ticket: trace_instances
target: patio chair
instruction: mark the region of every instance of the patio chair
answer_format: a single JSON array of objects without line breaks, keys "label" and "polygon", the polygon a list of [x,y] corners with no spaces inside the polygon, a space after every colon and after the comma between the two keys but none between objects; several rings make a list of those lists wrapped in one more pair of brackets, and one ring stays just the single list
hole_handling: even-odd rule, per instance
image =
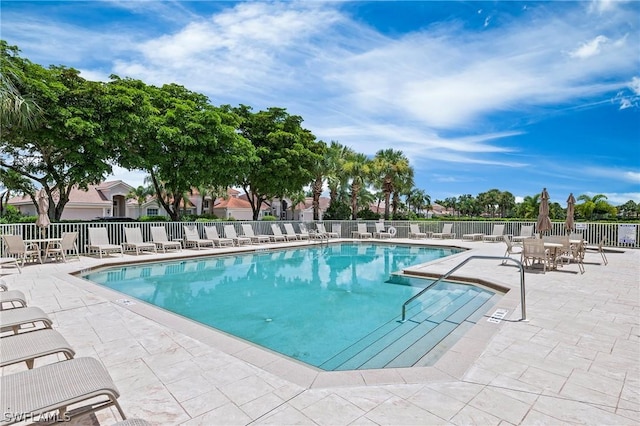
[{"label": "patio chair", "polygon": [[52,322],[46,313],[39,307],[26,307],[22,308],[3,311],[0,317],[0,332],[4,333],[10,331],[17,335],[21,331],[31,331],[39,329],[35,327],[39,324],[43,325],[40,328],[51,328]]},{"label": "patio chair", "polygon": [[496,242],[503,241],[503,237],[505,226],[504,224],[495,224],[493,227],[492,233],[488,235],[484,235],[483,237],[483,241],[486,242]]},{"label": "patio chair", "polygon": [[512,237],[512,241],[515,242],[521,243],[524,239],[533,238],[533,233],[534,225],[523,225],[520,230],[520,234],[517,236]]},{"label": "patio chair", "polygon": [[119,252],[122,257],[123,253],[122,246],[113,244],[110,243],[106,228],[89,228],[88,230],[89,242],[87,248],[89,253],[93,253],[97,252],[102,259],[103,254],[109,254],[115,252]]},{"label": "patio chair", "polygon": [[384,227],[384,223],[380,222],[376,222],[375,225],[375,232],[373,233],[373,237],[381,239],[386,238],[391,238],[391,233],[387,231],[385,231]]},{"label": "patio chair", "polygon": [[213,241],[215,246],[216,245],[220,247],[225,246],[233,246],[235,241],[231,238],[220,237],[215,226],[205,226],[205,234],[206,238]]},{"label": "patio chair", "polygon": [[546,269],[550,262],[548,251],[544,246],[544,241],[541,239],[537,239],[527,239],[523,240],[523,249],[521,255],[522,262],[525,266],[529,266],[533,267],[534,263],[541,263],[543,266],[543,273],[546,273]]},{"label": "patio chair", "polygon": [[452,232],[453,223],[444,223],[442,232],[433,233],[432,237],[435,238],[443,239],[448,238],[455,238],[456,234]]},{"label": "patio chair", "polygon": [[141,229],[138,227],[129,227],[124,229],[125,231],[125,241],[122,245],[123,251],[134,250],[138,256],[140,252],[149,251],[157,253],[156,245],[152,242],[146,242],[144,241]]},{"label": "patio chair", "polygon": [[21,267],[24,267],[24,265],[27,260],[31,260],[35,261],[37,259],[42,264],[43,262],[40,248],[38,244],[25,242],[20,235],[3,235],[6,248],[6,252],[5,253],[22,261]]},{"label": "patio chair", "polygon": [[1,292],[0,293],[0,311],[18,308],[23,308],[27,306],[25,294],[18,290],[6,290]]},{"label": "patio chair", "polygon": [[307,240],[310,238],[308,233],[306,234],[300,233],[296,233],[291,223],[285,223],[284,225],[285,231],[288,236],[292,236],[296,239],[301,240]]},{"label": "patio chair", "polygon": [[233,243],[238,246],[245,244],[252,245],[252,241],[250,237],[238,236],[236,231],[234,225],[224,225],[224,231],[226,237],[232,239]]},{"label": "patio chair", "polygon": [[325,225],[321,223],[317,223],[316,226],[317,231],[322,234],[326,235],[327,238],[339,238],[340,234],[337,232],[331,232],[327,231]]},{"label": "patio chair", "polygon": [[54,241],[47,243],[44,257],[46,259],[52,255],[57,261],[60,257],[65,264],[67,260],[67,256],[71,256],[75,255],[78,260],[80,259],[77,243],[78,232],[64,232],[60,241]]},{"label": "patio chair", "polygon": [[275,224],[271,224],[271,226],[274,238],[273,239],[277,241],[278,240],[288,241],[293,240],[297,240],[297,236],[295,235],[283,234],[279,225]]},{"label": "patio chair", "polygon": [[242,228],[244,236],[248,238],[250,238],[253,243],[257,243],[270,242],[271,240],[270,236],[266,235],[256,235],[254,232],[253,227],[249,224],[242,224]]},{"label": "patio chair", "polygon": [[0,380],[2,392],[0,396],[0,404],[5,411],[4,417],[0,420],[1,425],[17,423],[25,419],[19,417],[27,413],[31,415],[46,415],[50,418],[57,413],[57,420],[66,420],[97,411],[114,405],[122,418],[127,419],[117,400],[119,393],[108,372],[96,358],[81,357],[42,366],[37,368],[2,376]]},{"label": "patio chair", "polygon": [[570,253],[570,243],[568,235],[553,235],[549,236],[544,236],[542,241],[549,243],[554,243],[559,244],[562,246],[548,249],[550,258],[552,262],[555,266],[562,265],[562,260],[567,260],[567,257]]},{"label": "patio chair", "polygon": [[608,265],[608,260],[605,254],[604,247],[605,242],[606,244],[607,238],[608,237],[602,237],[597,245],[598,246],[584,246],[584,251],[595,252],[599,253],[603,259],[604,265]]},{"label": "patio chair", "polygon": [[571,244],[570,249],[568,253],[562,255],[563,259],[566,259],[568,263],[574,262],[578,264],[578,267],[581,274],[583,274],[585,271],[583,260],[585,251],[584,250],[584,240],[579,240],[578,244]]},{"label": "patio chair", "polygon": [[[514,246],[509,236],[505,235],[503,235],[503,240],[506,245],[506,250],[504,256],[505,257],[509,257],[513,254],[518,254],[522,256],[522,248],[518,246]],[[502,262],[503,266],[506,262],[506,260],[503,260]]]},{"label": "patio chair", "polygon": [[158,226],[156,227],[150,227],[151,232],[152,240],[156,247],[156,249],[162,249],[165,254],[167,250],[177,249],[175,250],[182,250],[182,245],[180,241],[171,241],[169,240],[164,226]]},{"label": "patio chair", "polygon": [[332,224],[332,229],[331,234],[335,234],[337,239],[342,237],[342,231],[341,224]]},{"label": "patio chair", "polygon": [[418,224],[410,224],[410,230],[407,237],[412,238],[419,239],[423,238],[427,238],[427,233],[421,231]]},{"label": "patio chair", "polygon": [[197,227],[193,226],[183,226],[184,231],[184,235],[185,247],[195,247],[199,250],[203,247],[214,247],[215,245],[214,241],[210,239],[201,239]]},{"label": "patio chair", "polygon": [[38,358],[61,353],[68,359],[73,359],[75,352],[66,340],[58,331],[51,329],[44,329],[28,333],[23,333],[0,338],[0,367],[25,362],[28,369],[32,369],[34,365],[34,361]]},{"label": "patio chair", "polygon": [[15,268],[17,269],[19,273],[23,273],[17,259],[13,257],[0,257],[0,269],[7,267]]}]

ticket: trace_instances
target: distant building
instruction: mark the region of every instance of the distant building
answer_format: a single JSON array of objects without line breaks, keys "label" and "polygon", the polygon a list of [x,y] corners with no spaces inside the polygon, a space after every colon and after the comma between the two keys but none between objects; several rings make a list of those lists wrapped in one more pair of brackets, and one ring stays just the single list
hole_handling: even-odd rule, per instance
[{"label": "distant building", "polygon": [[[126,196],[133,187],[120,180],[103,182],[96,185],[89,185],[86,191],[76,187],[72,188],[69,195],[69,200],[62,213],[61,220],[90,220],[100,217],[137,217],[137,203],[133,204],[127,201]],[[36,207],[30,197],[26,196],[9,198],[8,204],[17,208],[23,215],[37,215]],[[59,199],[59,194],[54,192],[53,197],[56,203]]]}]

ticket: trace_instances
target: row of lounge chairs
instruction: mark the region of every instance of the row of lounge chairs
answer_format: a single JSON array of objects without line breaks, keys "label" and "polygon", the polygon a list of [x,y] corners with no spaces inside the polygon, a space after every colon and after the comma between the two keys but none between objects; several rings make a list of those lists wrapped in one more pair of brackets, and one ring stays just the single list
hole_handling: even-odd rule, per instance
[{"label": "row of lounge chairs", "polygon": [[38,307],[26,306],[26,299],[23,293],[17,290],[8,290],[4,282],[0,281],[0,304],[2,311],[0,318],[0,368],[14,366],[11,370],[17,370],[16,365],[23,363],[27,366],[25,370],[3,374],[0,378],[0,405],[3,409],[3,415],[0,419],[0,425],[9,425],[17,423],[32,422],[54,423],[70,420],[112,406],[116,408],[123,421],[116,424],[145,426],[150,424],[140,419],[126,420],[126,416],[118,401],[120,394],[108,372],[99,360],[91,357],[75,357],[76,353],[62,334],[52,328],[52,322],[48,315]]}]

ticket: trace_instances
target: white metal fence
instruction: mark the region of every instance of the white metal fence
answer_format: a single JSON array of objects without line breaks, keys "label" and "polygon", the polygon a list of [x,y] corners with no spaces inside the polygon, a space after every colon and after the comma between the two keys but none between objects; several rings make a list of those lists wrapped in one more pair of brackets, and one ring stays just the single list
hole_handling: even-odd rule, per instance
[{"label": "white metal fence", "polygon": [[[0,235],[8,234],[21,235],[23,239],[52,238],[60,237],[64,232],[78,231],[78,247],[81,254],[87,253],[88,227],[106,227],[111,244],[120,244],[125,242],[124,227],[140,227],[145,241],[151,240],[150,226],[164,226],[170,239],[183,238],[185,225],[195,225],[204,239],[204,226],[216,226],[220,235],[224,235],[223,226],[231,224],[235,226],[238,235],[242,235],[241,224],[251,224],[256,234],[272,234],[271,224],[293,223],[295,230],[299,232],[299,222],[291,221],[241,221],[217,222],[127,222],[99,223],[95,222],[61,223],[53,223],[44,231],[32,224],[0,224]],[[640,248],[640,224],[626,223],[587,223],[581,222],[576,225],[582,228],[577,230],[589,244],[596,244],[604,238],[606,247]],[[459,239],[464,234],[478,233],[491,234],[494,224],[505,224],[504,234],[519,235],[521,227],[525,225],[535,225],[535,222],[517,221],[453,221],[453,231]],[[410,223],[417,223],[423,232],[441,232],[444,221],[386,221],[385,227],[393,226],[397,232],[394,238],[408,238]],[[353,231],[357,231],[357,224],[364,221],[323,221],[327,230],[331,230],[333,224],[341,224],[342,238],[350,238]],[[565,234],[563,222],[555,222],[550,234]],[[375,231],[375,221],[366,221],[369,233]],[[312,222],[305,222],[308,229],[316,229]],[[0,257],[5,251],[4,244],[0,244]],[[624,243],[618,238],[624,235],[629,242]]]}]

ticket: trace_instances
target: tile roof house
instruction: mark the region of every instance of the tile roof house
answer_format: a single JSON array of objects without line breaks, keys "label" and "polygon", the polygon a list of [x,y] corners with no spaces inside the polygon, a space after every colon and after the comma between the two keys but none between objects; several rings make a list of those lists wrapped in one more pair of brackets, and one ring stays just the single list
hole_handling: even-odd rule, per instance
[{"label": "tile roof house", "polygon": [[[69,200],[63,209],[61,220],[90,220],[100,217],[138,217],[137,203],[127,202],[126,196],[133,187],[120,180],[103,182],[96,185],[89,185],[86,191],[74,186],[69,195]],[[26,215],[37,215],[36,207],[29,196],[20,196],[8,199],[8,204],[15,206],[20,212]],[[55,192],[52,197],[57,201],[58,196]]]}]

